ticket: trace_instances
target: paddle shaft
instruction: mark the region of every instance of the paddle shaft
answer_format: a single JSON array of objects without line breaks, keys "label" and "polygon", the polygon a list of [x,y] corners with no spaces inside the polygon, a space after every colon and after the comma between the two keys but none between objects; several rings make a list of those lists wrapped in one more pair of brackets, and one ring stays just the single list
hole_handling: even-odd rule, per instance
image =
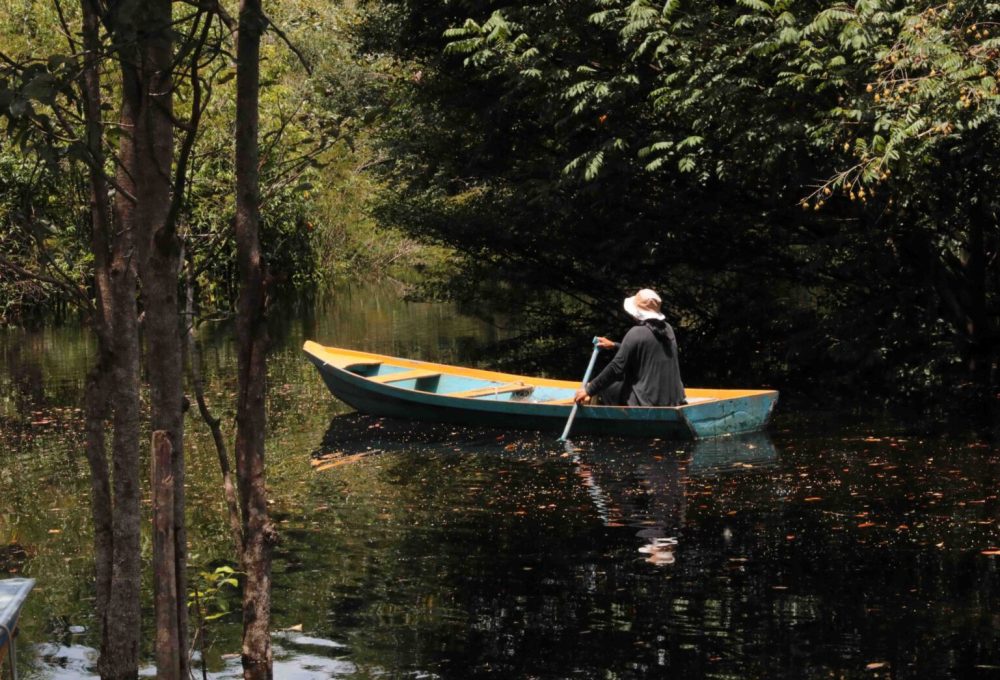
[{"label": "paddle shaft", "polygon": [[[594,349],[584,376],[582,381],[582,385],[585,389],[595,365],[598,354],[600,350],[598,346],[598,338],[594,336],[593,341]],[[566,442],[579,407],[575,401],[563,432],[558,441]]]}]

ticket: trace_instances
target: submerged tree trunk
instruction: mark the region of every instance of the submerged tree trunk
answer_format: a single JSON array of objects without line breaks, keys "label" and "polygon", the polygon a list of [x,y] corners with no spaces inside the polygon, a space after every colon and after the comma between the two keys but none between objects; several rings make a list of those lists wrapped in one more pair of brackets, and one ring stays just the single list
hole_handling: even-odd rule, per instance
[{"label": "submerged tree trunk", "polygon": [[[137,83],[128,79],[124,83],[120,123],[123,132],[119,146],[117,184],[110,225],[94,224],[95,228],[107,227],[108,255],[96,248],[95,257],[107,256],[107,300],[110,306],[105,312],[105,341],[111,361],[106,369],[113,426],[112,449],[112,469],[113,515],[111,520],[112,550],[107,602],[103,610],[101,651],[98,668],[102,678],[113,680],[136,678],[138,674],[141,609],[140,506],[141,497],[139,459],[140,410],[139,394],[140,376],[137,307],[137,264],[135,254],[135,186],[133,170],[136,166],[134,131],[138,115]],[[97,30],[92,24],[98,5],[90,0],[82,0],[85,20],[94,39]],[[92,108],[98,101],[92,95],[88,100],[88,122],[93,132],[101,121]],[[92,177],[92,190],[101,206],[102,180]],[[102,172],[104,168],[91,158],[95,171]],[[123,7],[116,21],[128,14],[128,7]],[[125,16],[125,24],[133,25],[132,18]],[[100,150],[92,144],[92,153]]]},{"label": "submerged tree trunk", "polygon": [[108,416],[110,386],[108,380],[110,362],[102,358],[88,375],[85,390],[85,408],[86,430],[85,453],[90,470],[91,484],[91,510],[94,529],[95,571],[95,612],[101,627],[100,634],[104,637],[105,619],[112,585],[113,535],[113,517],[110,472],[108,467],[105,428]]},{"label": "submerged tree trunk", "polygon": [[91,321],[98,343],[98,361],[88,376],[85,391],[86,438],[85,451],[91,478],[91,508],[94,527],[96,614],[102,642],[107,632],[105,622],[112,585],[113,539],[113,513],[111,483],[105,432],[110,412],[112,387],[110,376],[115,358],[111,345],[113,334],[110,317],[114,305],[109,264],[111,225],[108,183],[104,175],[103,128],[100,122],[101,108],[100,69],[100,18],[91,0],[82,0],[82,41],[86,53],[80,83],[86,128],[86,145],[90,166],[89,176],[91,244],[93,258],[96,300],[94,317]]},{"label": "submerged tree trunk", "polygon": [[[138,81],[139,115],[135,128],[136,164],[132,169],[137,185],[136,227],[140,258],[147,374],[150,391],[151,430],[167,432],[173,450],[172,465],[174,526],[171,534],[176,544],[169,554],[177,563],[171,567],[176,583],[166,584],[154,579],[155,602],[167,602],[159,594],[160,587],[186,594],[186,567],[185,494],[183,380],[183,345],[178,294],[181,258],[181,245],[170,217],[172,200],[174,131],[172,71],[173,67],[172,0],[147,0],[139,13],[142,29],[136,49],[140,67],[128,69]],[[175,610],[171,616],[176,623],[185,652],[187,648],[187,608],[183,598],[174,598]],[[187,653],[181,655],[181,677],[188,677]],[[157,620],[165,615],[157,611]]]},{"label": "submerged tree trunk", "polygon": [[273,661],[270,639],[271,577],[271,549],[274,531],[268,516],[264,471],[266,348],[264,273],[259,236],[259,150],[258,145],[260,40],[265,24],[259,0],[241,0],[237,44],[237,109],[235,157],[236,171],[236,209],[235,228],[240,281],[237,326],[238,356],[238,378],[236,455],[243,525],[244,548],[242,561],[244,571],[242,663],[246,680],[271,678]]},{"label": "submerged tree trunk", "polygon": [[[137,277],[133,246],[134,204],[125,196],[116,194],[115,209],[116,242],[111,267],[114,310],[112,314],[114,365],[112,371],[113,438],[112,455],[114,501],[111,590],[105,618],[105,632],[99,665],[102,678],[117,680],[137,677],[139,661],[140,615],[141,592],[140,587],[140,504],[141,496],[139,462],[140,415],[139,392],[140,381],[137,306]],[[133,129],[134,111],[127,103],[123,108],[121,120],[125,129]],[[127,190],[133,186],[129,173],[123,169],[118,172],[118,182]],[[123,160],[131,156],[127,149],[131,144],[124,133],[122,142]]]},{"label": "submerged tree trunk", "polygon": [[181,680],[180,667],[183,648],[179,635],[176,613],[178,594],[176,590],[174,526],[174,497],[173,462],[174,454],[169,433],[162,430],[152,432],[150,485],[152,498],[153,550],[153,578],[157,585],[155,598],[156,624],[155,638],[157,674],[157,680]]}]

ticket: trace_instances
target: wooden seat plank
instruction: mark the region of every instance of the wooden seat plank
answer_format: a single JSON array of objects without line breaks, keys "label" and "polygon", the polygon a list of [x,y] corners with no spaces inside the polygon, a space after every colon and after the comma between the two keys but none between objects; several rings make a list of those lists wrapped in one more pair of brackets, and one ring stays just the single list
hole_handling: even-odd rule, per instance
[{"label": "wooden seat plank", "polygon": [[544,401],[539,402],[543,404],[554,405],[571,405],[575,402],[573,398],[568,398],[564,399],[560,399]]},{"label": "wooden seat plank", "polygon": [[532,391],[534,387],[524,383],[516,382],[462,391],[449,393],[444,393],[444,396],[467,398],[474,398],[484,396],[489,396],[523,391],[528,392]]},{"label": "wooden seat plank", "polygon": [[383,384],[412,380],[417,380],[435,377],[440,377],[440,372],[426,369],[417,369],[413,370],[399,372],[378,376],[369,377],[371,381]]}]

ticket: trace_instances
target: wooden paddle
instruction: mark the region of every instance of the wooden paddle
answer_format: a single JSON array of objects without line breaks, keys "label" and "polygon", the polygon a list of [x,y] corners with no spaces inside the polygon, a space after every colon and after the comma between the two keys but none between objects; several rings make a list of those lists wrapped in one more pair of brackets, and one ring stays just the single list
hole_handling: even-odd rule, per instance
[{"label": "wooden paddle", "polygon": [[[594,350],[591,357],[581,385],[585,388],[595,365],[598,354],[600,350],[598,346],[598,338],[594,337],[592,341],[594,346]],[[563,432],[558,441],[563,442],[567,442],[571,428],[579,407],[579,404],[574,401],[574,404]]]}]

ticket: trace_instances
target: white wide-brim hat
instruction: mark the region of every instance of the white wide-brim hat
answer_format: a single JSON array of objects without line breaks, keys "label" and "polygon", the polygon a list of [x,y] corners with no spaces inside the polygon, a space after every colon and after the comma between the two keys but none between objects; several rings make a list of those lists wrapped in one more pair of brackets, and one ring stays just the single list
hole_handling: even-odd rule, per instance
[{"label": "white wide-brim hat", "polygon": [[650,289],[641,289],[633,296],[625,299],[623,305],[625,310],[632,316],[640,321],[652,319],[665,320],[665,316],[660,312],[661,306],[661,300],[658,294],[654,291]]}]

